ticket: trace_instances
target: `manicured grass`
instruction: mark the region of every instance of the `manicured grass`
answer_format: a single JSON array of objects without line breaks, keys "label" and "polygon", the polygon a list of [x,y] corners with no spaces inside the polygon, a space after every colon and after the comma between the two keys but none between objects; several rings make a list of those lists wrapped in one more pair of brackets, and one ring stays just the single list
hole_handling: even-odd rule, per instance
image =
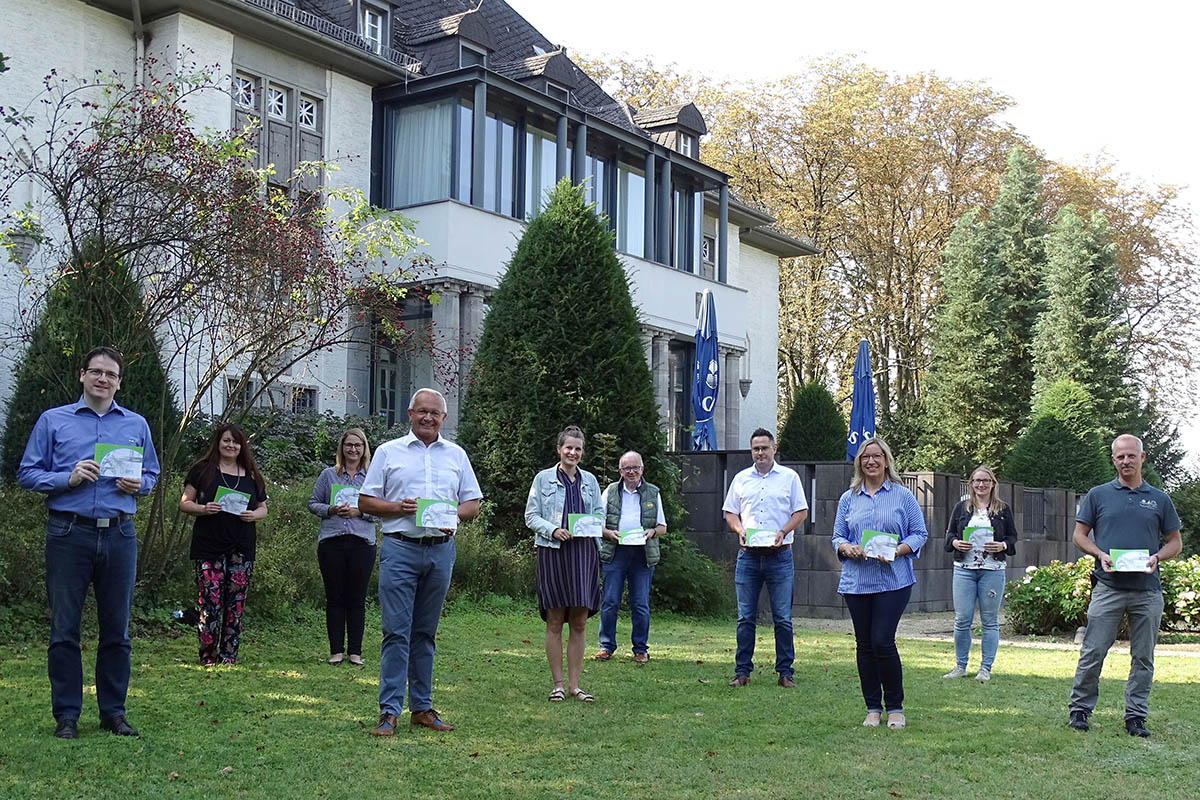
[{"label": "manicured grass", "polygon": [[[1066,705],[1076,652],[1003,647],[990,685],[939,677],[953,662],[949,643],[903,640],[909,728],[864,730],[851,636],[797,631],[796,690],[779,689],[769,666],[740,691],[725,686],[732,672],[733,621],[698,621],[657,615],[653,621],[651,663],[638,668],[626,650],[609,663],[586,662],[583,685],[598,702],[549,704],[541,622],[535,613],[497,613],[461,605],[449,610],[440,630],[434,701],[444,718],[459,728],[449,735],[410,729],[404,721],[396,738],[380,741],[367,735],[376,718],[378,618],[368,619],[367,667],[326,666],[320,616],[308,615],[283,629],[269,630],[249,619],[239,666],[204,670],[196,665],[194,636],[135,639],[129,718],[144,736],[133,741],[98,732],[94,694],[86,694],[79,741],[53,740],[43,645],[21,645],[0,658],[0,797],[127,798],[171,796],[244,798],[432,796],[482,798],[573,797],[790,798],[1062,798],[1095,797],[1188,798],[1200,795],[1200,723],[1200,659],[1159,654],[1150,721],[1151,740],[1133,740],[1123,732],[1121,694],[1129,656],[1111,656],[1091,733],[1080,735],[1065,728]],[[769,663],[774,652],[769,628],[760,627],[759,657]],[[589,655],[594,651],[595,619],[589,623]],[[628,619],[621,620],[618,634],[628,637]]]}]

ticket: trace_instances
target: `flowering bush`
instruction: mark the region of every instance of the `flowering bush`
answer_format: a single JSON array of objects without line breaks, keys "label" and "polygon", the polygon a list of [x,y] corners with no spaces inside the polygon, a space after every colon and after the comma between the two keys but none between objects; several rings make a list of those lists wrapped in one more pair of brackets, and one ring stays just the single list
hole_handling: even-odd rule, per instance
[{"label": "flowering bush", "polygon": [[1178,559],[1165,562],[1160,567],[1164,598],[1163,629],[1184,630],[1194,630],[1200,627],[1200,555],[1194,555],[1186,559]]},{"label": "flowering bush", "polygon": [[1094,558],[1085,555],[1076,562],[1066,563],[1055,560],[1041,567],[1029,567],[1022,579],[1008,583],[1005,592],[1007,620],[1018,634],[1069,632],[1086,623],[1086,612],[1091,593],[1090,574],[1094,565]]},{"label": "flowering bush", "polygon": [[[1087,622],[1086,613],[1091,594],[1090,574],[1094,566],[1094,558],[1084,555],[1077,562],[1065,563],[1055,560],[1041,567],[1029,567],[1023,577],[1008,584],[1005,591],[1007,619],[1017,634],[1070,633]],[[1165,562],[1159,567],[1164,599],[1164,611],[1161,624],[1162,630],[1190,630],[1200,627],[1200,555]]]}]

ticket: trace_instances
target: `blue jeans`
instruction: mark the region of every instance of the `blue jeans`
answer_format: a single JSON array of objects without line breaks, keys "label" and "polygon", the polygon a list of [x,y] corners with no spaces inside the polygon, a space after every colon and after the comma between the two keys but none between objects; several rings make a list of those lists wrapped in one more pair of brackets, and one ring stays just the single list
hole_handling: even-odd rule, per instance
[{"label": "blue jeans", "polygon": [[978,605],[982,628],[982,648],[981,668],[990,670],[994,662],[999,640],[998,616],[1005,585],[1005,570],[969,569],[957,566],[953,569],[953,598],[955,611],[954,638],[957,665],[965,669],[969,659],[972,624],[976,605]]},{"label": "blue jeans", "polygon": [[844,599],[851,616],[856,640],[856,657],[861,689],[868,712],[902,712],[904,695],[901,660],[894,640],[899,620],[911,596],[912,584],[901,589],[867,594],[845,594]]},{"label": "blue jeans", "polygon": [[759,597],[762,587],[766,584],[770,601],[775,635],[776,672],[782,677],[791,677],[793,673],[794,649],[793,629],[791,617],[794,574],[793,554],[790,549],[777,553],[757,554],[751,550],[743,549],[738,552],[735,571],[735,586],[738,606],[737,645],[735,660],[735,673],[739,676],[749,676],[753,670],[753,658]]},{"label": "blue jeans", "polygon": [[635,654],[648,652],[649,610],[649,593],[654,567],[646,565],[644,547],[639,545],[617,545],[611,563],[602,563],[603,582],[599,639],[600,648],[614,653],[616,649],[616,624],[618,610],[626,579],[629,587],[629,601],[632,619],[632,649]]},{"label": "blue jeans", "polygon": [[45,554],[47,595],[51,619],[48,653],[48,671],[51,688],[52,712],[56,720],[78,720],[81,713],[83,672],[80,642],[81,617],[89,585],[93,586],[97,604],[99,635],[95,668],[96,693],[101,719],[125,715],[125,702],[129,682],[131,645],[128,629],[137,561],[137,543],[132,518],[104,529],[72,521],[53,514],[47,520]]},{"label": "blue jeans", "polygon": [[430,710],[436,633],[444,601],[450,582],[456,552],[454,541],[428,546],[413,543],[384,535],[380,546],[378,590],[381,609],[383,639],[381,647],[379,694],[380,713],[399,715],[403,707],[406,683],[408,687],[410,712]]}]

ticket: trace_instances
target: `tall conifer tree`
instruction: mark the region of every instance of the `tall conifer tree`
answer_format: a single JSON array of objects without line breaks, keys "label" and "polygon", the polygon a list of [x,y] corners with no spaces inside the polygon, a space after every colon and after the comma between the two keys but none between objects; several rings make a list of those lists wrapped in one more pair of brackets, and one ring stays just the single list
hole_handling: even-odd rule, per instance
[{"label": "tall conifer tree", "polygon": [[1035,379],[1034,392],[1038,397],[1060,380],[1071,380],[1081,385],[1091,398],[1096,418],[1092,427],[1105,439],[1133,424],[1137,409],[1133,391],[1124,380],[1129,368],[1128,359],[1118,346],[1124,335],[1124,307],[1120,290],[1114,241],[1107,220],[1097,212],[1084,219],[1069,204],[1058,212],[1048,239],[1046,282],[1048,293],[1046,311],[1037,319],[1033,344]]},{"label": "tall conifer tree", "polygon": [[[468,384],[459,438],[471,456],[486,497],[495,503],[493,524],[513,540],[527,540],[523,513],[531,480],[537,471],[555,463],[556,434],[567,425],[580,425],[589,437],[583,467],[593,470],[606,433],[619,450],[637,450],[644,458],[647,479],[661,488],[669,517],[678,484],[675,471],[665,458],[665,441],[627,277],[612,245],[612,232],[585,202],[579,189],[564,178],[553,191],[545,209],[528,225],[494,294]],[[616,475],[597,474],[602,484]]]}]

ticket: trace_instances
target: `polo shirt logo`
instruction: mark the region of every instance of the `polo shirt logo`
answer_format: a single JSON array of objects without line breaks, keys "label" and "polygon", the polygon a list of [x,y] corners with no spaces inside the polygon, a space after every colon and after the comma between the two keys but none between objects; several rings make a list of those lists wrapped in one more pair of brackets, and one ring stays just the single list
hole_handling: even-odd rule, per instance
[{"label": "polo shirt logo", "polygon": [[1142,499],[1140,502],[1140,507],[1156,510],[1158,509],[1158,504],[1157,500],[1151,499]]}]

